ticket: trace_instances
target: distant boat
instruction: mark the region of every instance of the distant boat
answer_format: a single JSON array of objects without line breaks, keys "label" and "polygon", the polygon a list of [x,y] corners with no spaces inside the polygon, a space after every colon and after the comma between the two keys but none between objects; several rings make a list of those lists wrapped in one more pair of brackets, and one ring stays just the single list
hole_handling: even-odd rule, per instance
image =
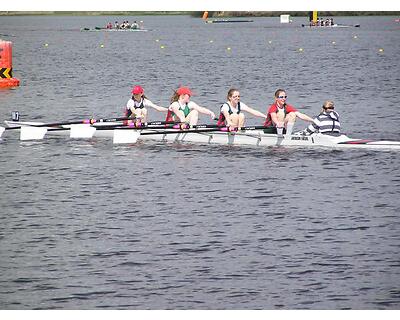
[{"label": "distant boat", "polygon": [[119,29],[113,28],[109,29],[111,28],[100,27],[90,28],[83,27],[85,28],[81,28],[81,31],[94,32],[134,32],[144,32],[148,31],[147,29],[135,28]]},{"label": "distant boat", "polygon": [[335,24],[327,26],[308,25],[303,24],[300,26],[305,27],[319,29],[339,28],[359,27],[361,26],[359,24],[353,25],[347,25]]},{"label": "distant boat", "polygon": [[239,19],[215,19],[211,20],[207,20],[204,22],[209,23],[234,23],[253,22],[253,20]]}]

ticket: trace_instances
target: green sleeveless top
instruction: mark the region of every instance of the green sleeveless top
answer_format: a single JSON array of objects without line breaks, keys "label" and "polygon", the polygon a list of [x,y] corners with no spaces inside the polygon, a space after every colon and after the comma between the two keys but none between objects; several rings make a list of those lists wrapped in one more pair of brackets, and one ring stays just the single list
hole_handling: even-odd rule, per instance
[{"label": "green sleeveless top", "polygon": [[[185,117],[186,118],[190,112],[191,111],[189,107],[188,108],[188,104],[185,104],[185,106],[183,109],[182,107],[179,103],[178,101],[179,106],[179,110],[183,112]],[[174,112],[173,115],[175,115]]]}]

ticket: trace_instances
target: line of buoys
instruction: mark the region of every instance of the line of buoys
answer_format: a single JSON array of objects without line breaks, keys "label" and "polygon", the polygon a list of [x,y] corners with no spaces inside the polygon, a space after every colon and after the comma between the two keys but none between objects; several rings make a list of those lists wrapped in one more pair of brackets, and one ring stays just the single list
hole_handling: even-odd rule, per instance
[{"label": "line of buoys", "polygon": [[20,80],[12,77],[12,43],[13,42],[0,40],[0,87],[12,87],[19,86]]}]

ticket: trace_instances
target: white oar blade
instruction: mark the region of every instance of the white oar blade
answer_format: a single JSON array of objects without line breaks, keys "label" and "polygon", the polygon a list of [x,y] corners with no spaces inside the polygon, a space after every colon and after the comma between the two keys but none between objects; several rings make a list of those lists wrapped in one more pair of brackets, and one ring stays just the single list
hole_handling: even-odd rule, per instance
[{"label": "white oar blade", "polygon": [[22,126],[20,130],[20,140],[39,140],[43,139],[47,131],[47,128],[42,127],[26,126]]},{"label": "white oar blade", "polygon": [[93,127],[88,124],[74,124],[70,126],[70,138],[92,138],[96,130],[97,129]]},{"label": "white oar blade", "polygon": [[5,130],[5,128],[1,126],[0,127],[0,138]]},{"label": "white oar blade", "polygon": [[133,130],[116,129],[114,130],[113,139],[113,143],[116,144],[132,143],[136,143],[136,142],[140,135],[140,132]]}]

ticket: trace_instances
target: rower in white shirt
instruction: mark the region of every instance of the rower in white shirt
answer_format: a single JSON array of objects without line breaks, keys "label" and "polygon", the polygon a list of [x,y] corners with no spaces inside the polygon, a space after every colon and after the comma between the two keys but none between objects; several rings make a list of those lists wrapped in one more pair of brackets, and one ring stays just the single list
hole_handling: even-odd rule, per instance
[{"label": "rower in white shirt", "polygon": [[160,112],[167,112],[168,110],[167,108],[159,106],[150,101],[144,94],[144,89],[139,85],[135,85],[132,90],[132,96],[129,100],[126,105],[125,114],[126,117],[131,117],[139,120],[139,121],[144,123],[147,122],[147,117],[148,113],[147,108],[150,107]]}]

